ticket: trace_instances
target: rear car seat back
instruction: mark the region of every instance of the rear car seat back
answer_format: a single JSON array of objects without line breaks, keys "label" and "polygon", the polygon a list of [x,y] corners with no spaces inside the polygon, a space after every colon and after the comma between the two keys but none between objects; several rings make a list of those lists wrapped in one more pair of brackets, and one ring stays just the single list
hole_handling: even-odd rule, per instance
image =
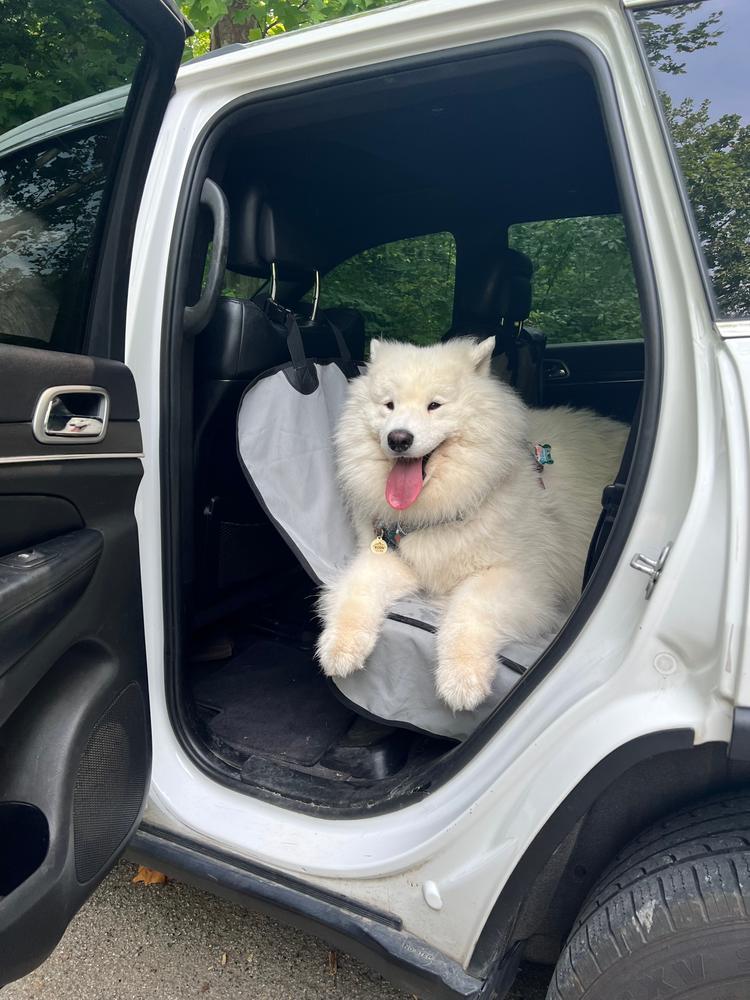
[{"label": "rear car seat back", "polygon": [[[227,596],[255,580],[265,582],[297,564],[284,543],[270,525],[241,471],[236,452],[236,414],[243,391],[262,373],[290,360],[285,337],[266,315],[262,302],[222,297],[207,327],[195,341],[194,425],[195,545],[197,568],[197,591],[202,612],[197,617],[209,622],[213,609],[220,613]],[[232,272],[268,278],[274,253],[282,258],[284,275],[311,278],[317,264],[308,234],[295,234],[287,213],[275,213],[251,192],[239,213],[244,231],[230,239],[228,267]],[[356,310],[343,308],[320,311],[315,321],[300,316],[299,324],[308,358],[338,357],[340,351],[331,323],[340,331],[354,361],[362,362],[365,351],[364,319]],[[302,253],[311,255],[309,264]]]}]

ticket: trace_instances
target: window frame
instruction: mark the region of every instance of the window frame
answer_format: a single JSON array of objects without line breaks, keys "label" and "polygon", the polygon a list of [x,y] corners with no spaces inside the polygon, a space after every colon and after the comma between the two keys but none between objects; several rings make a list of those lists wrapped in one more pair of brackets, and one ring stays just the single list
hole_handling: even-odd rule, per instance
[{"label": "window frame", "polygon": [[[374,79],[397,81],[401,75],[426,74],[487,57],[502,58],[505,54],[550,45],[566,47],[589,68],[608,135],[610,156],[615,172],[621,210],[626,224],[643,318],[646,376],[636,447],[628,487],[606,548],[571,617],[551,647],[472,736],[431,771],[429,788],[435,788],[455,776],[493,737],[501,726],[546,678],[574,642],[602,596],[613,570],[621,559],[644,494],[655,442],[661,406],[663,375],[663,333],[662,314],[652,255],[612,67],[603,51],[588,38],[566,29],[540,30],[483,42],[438,49],[277,86],[237,97],[220,108],[203,127],[192,148],[184,170],[171,239],[163,318],[160,384],[162,433],[160,459],[162,490],[162,552],[165,636],[172,637],[183,635],[182,568],[185,555],[182,536],[181,487],[184,482],[180,429],[185,403],[180,396],[185,347],[182,322],[201,187],[220,141],[242,116],[243,125],[255,115],[290,99],[318,103],[321,95],[334,88],[369,86]],[[225,775],[192,729],[181,689],[182,650],[168,638],[163,667],[165,695],[170,724],[184,753],[200,772],[227,788],[238,791],[235,780]],[[390,812],[419,800],[421,793],[410,793],[406,799],[393,799],[364,810],[335,813],[346,818]],[[279,805],[278,799],[248,785],[241,793]],[[315,814],[315,808],[284,799],[283,808]]]}]

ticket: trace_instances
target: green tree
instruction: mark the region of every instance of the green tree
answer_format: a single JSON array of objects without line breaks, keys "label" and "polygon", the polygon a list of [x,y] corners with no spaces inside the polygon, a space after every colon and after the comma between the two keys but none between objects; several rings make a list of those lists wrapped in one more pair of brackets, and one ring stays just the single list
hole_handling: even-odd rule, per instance
[{"label": "green tree", "polygon": [[216,49],[229,44],[246,42],[332,19],[355,14],[386,5],[395,0],[184,0],[182,9],[196,29],[196,36],[188,42],[188,57],[202,54],[210,49]]},{"label": "green tree", "polygon": [[58,0],[0,0],[0,49],[2,56],[0,67],[0,134],[26,121],[56,108],[130,82],[140,56],[142,42],[115,10],[103,0],[77,0],[74,4]]},{"label": "green tree", "polygon": [[672,77],[686,74],[686,63],[679,61],[679,54],[690,53],[720,44],[722,9],[715,9],[694,24],[690,25],[690,15],[705,12],[706,7],[697,2],[660,11],[636,13],[636,19],[650,61],[658,75],[659,93],[679,159],[717,299],[724,316],[750,315],[750,125],[744,123],[741,114],[724,114],[715,118],[709,99],[683,99],[675,102],[670,93]]},{"label": "green tree", "polygon": [[454,238],[448,233],[435,233],[427,236],[397,241],[367,250],[349,259],[326,275],[322,284],[322,302],[324,306],[344,305],[358,309],[364,317],[368,335],[425,344],[439,340],[451,325],[456,254]]},{"label": "green tree", "polygon": [[663,73],[680,74],[685,72],[685,62],[678,61],[680,55],[692,53],[718,44],[718,40],[723,33],[718,27],[723,12],[719,10],[712,12],[692,26],[688,22],[690,16],[702,9],[702,0],[668,8],[668,19],[659,16],[659,12],[641,11],[634,15],[650,61],[656,70]]},{"label": "green tree", "polygon": [[744,125],[740,114],[726,114],[712,120],[708,99],[698,103],[689,98],[675,105],[667,93],[661,95],[677,150],[717,298],[725,316],[750,315],[750,125]]},{"label": "green tree", "polygon": [[550,342],[566,343],[610,339],[637,339],[642,335],[639,303],[623,219],[618,215],[553,220],[516,225],[509,232],[510,245],[528,256],[534,264],[532,311],[528,321],[546,333]]}]

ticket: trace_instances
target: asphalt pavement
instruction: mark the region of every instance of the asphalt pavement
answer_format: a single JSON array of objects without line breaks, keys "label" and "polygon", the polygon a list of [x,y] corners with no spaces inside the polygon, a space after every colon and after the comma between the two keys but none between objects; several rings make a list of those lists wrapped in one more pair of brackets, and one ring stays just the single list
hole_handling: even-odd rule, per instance
[{"label": "asphalt pavement", "polygon": [[[334,952],[316,938],[177,882],[149,886],[130,883],[136,867],[124,862],[113,871],[87,905],[80,911],[52,956],[37,971],[2,991],[3,1000],[248,1000],[317,1000],[321,998],[356,1000],[412,1000],[413,996],[395,989],[376,974],[343,953]],[[540,969],[524,970],[511,995],[512,1000],[545,1000],[546,974]]]}]

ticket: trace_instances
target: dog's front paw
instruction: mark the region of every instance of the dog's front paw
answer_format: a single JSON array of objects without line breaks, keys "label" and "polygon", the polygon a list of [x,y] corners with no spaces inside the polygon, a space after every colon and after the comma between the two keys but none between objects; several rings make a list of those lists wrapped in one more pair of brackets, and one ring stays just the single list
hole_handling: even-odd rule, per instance
[{"label": "dog's front paw", "polygon": [[346,677],[362,668],[375,643],[376,637],[363,630],[346,629],[337,627],[329,627],[324,630],[319,639],[317,646],[317,656],[325,674],[330,677]]},{"label": "dog's front paw", "polygon": [[469,645],[459,651],[448,652],[440,656],[436,676],[436,686],[439,697],[454,711],[475,709],[489,696],[496,667],[495,659],[477,651],[473,654]]}]

